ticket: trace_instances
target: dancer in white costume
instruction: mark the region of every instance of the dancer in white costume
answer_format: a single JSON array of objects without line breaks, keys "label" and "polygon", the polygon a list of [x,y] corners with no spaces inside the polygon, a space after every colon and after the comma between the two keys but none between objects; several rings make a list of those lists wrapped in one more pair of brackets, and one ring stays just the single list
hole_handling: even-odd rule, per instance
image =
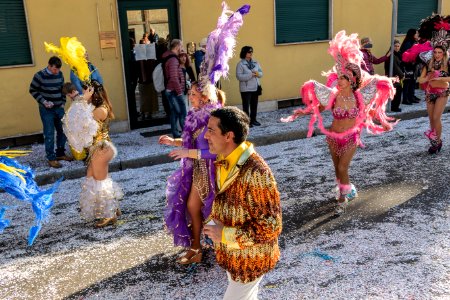
[{"label": "dancer in white costume", "polygon": [[96,220],[95,227],[102,227],[113,224],[117,221],[117,217],[121,215],[118,202],[123,196],[123,192],[108,176],[109,163],[115,156],[117,152],[109,137],[109,123],[114,117],[112,106],[103,85],[94,80],[90,80],[91,71],[86,60],[86,50],[76,37],[61,37],[59,47],[50,43],[45,43],[46,51],[57,53],[65,63],[69,65],[76,76],[85,84],[83,97],[77,95],[70,85],[65,85],[64,93],[73,98],[74,102],[64,117],[64,129],[76,159],[85,159],[87,167],[87,175],[85,180],[82,184],[82,189],[80,197],[81,216],[88,221]]},{"label": "dancer in white costume", "polygon": [[92,86],[87,88],[82,96],[77,95],[75,87],[69,83],[64,86],[64,90],[65,94],[71,97],[74,101],[63,119],[64,126],[63,127],[74,155],[78,159],[85,159],[87,167],[87,174],[86,178],[82,184],[82,189],[80,197],[81,216],[88,221],[96,220],[95,227],[102,227],[113,224],[117,221],[117,217],[121,214],[118,201],[123,197],[123,193],[119,186],[108,176],[108,170],[109,162],[116,156],[117,152],[109,137],[109,121],[114,118],[111,104],[108,98],[106,91],[102,85],[93,80]]}]

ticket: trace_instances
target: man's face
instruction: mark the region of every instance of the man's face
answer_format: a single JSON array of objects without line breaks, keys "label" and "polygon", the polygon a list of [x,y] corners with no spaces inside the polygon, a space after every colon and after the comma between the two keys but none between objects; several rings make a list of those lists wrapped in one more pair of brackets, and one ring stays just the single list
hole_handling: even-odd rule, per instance
[{"label": "man's face", "polygon": [[211,116],[208,123],[207,127],[208,129],[206,133],[205,134],[205,138],[208,142],[209,148],[210,153],[215,154],[224,154],[226,147],[229,137],[228,139],[229,134],[227,134],[223,135],[220,128],[218,126],[220,122],[218,118]]},{"label": "man's face", "polygon": [[181,43],[178,47],[177,45],[176,51],[177,49],[177,54],[180,55],[183,51],[183,46]]},{"label": "man's face", "polygon": [[60,68],[55,67],[57,66],[52,65],[48,65],[48,70],[54,75],[55,75],[59,74],[60,70]]}]

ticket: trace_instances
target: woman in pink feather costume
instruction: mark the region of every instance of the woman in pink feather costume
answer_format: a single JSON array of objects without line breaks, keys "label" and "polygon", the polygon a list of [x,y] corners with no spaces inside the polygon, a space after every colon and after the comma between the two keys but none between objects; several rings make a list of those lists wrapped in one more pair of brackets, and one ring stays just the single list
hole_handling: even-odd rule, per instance
[{"label": "woman in pink feather costume", "polygon": [[[307,81],[301,88],[302,99],[307,108],[295,110],[293,115],[281,120],[283,122],[289,122],[294,120],[298,117],[307,114],[311,114],[308,137],[312,135],[315,123],[318,122],[319,129],[325,134],[334,166],[338,190],[336,213],[340,214],[345,212],[348,202],[357,196],[356,188],[351,184],[349,176],[349,167],[358,146],[363,146],[360,137],[362,129],[366,128],[369,133],[377,134],[391,130],[395,123],[389,122],[393,120],[385,115],[385,108],[388,100],[393,98],[395,91],[391,79],[384,76],[371,75],[361,69],[361,63],[363,59],[357,34],[346,35],[344,31],[340,31],[330,43],[328,52],[334,57],[336,64],[330,71],[324,74],[328,77],[326,86],[314,80]],[[322,110],[331,110],[333,117],[333,121],[329,130],[324,127],[321,114]]]}]

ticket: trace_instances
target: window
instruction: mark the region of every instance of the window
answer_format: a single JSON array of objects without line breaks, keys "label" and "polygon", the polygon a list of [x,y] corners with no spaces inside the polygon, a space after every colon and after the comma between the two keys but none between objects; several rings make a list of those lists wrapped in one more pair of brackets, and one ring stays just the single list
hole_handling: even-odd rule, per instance
[{"label": "window", "polygon": [[433,12],[438,13],[438,8],[439,0],[398,0],[398,4],[397,31],[398,34],[406,34],[409,28],[418,28],[420,21],[428,16],[430,16]]},{"label": "window", "polygon": [[329,0],[275,0],[275,18],[276,30],[275,34],[276,44],[283,44],[307,42],[328,40],[330,39],[329,24],[330,23],[329,16]]},{"label": "window", "polygon": [[32,59],[27,24],[24,4],[23,0],[1,0],[0,5],[0,67],[8,66],[32,64]]}]

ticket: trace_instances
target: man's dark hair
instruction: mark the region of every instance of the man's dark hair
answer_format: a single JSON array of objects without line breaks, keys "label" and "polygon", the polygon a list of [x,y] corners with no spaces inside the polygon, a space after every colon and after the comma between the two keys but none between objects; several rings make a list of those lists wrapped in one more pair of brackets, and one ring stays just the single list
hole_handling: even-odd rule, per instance
[{"label": "man's dark hair", "polygon": [[242,48],[240,54],[240,58],[243,59],[245,59],[246,55],[249,51],[253,51],[253,48],[250,46],[245,46],[243,47]]},{"label": "man's dark hair", "polygon": [[59,69],[61,68],[62,64],[62,63],[61,59],[56,56],[53,56],[49,59],[48,64],[48,65],[53,66]]},{"label": "man's dark hair", "polygon": [[236,107],[232,106],[228,106],[223,108],[217,109],[211,112],[211,116],[219,119],[218,127],[220,128],[222,135],[224,135],[230,131],[234,133],[234,143],[238,145],[245,141],[247,137],[249,130],[249,126],[250,120],[248,116],[241,110]]}]

